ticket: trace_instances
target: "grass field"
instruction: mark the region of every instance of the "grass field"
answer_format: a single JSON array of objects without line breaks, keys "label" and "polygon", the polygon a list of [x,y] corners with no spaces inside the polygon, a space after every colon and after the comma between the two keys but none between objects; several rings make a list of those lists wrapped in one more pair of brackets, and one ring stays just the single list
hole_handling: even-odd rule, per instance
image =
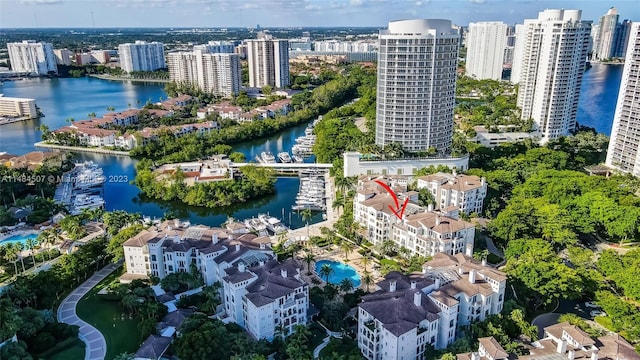
[{"label": "grass field", "polygon": [[47,360],[81,360],[85,358],[85,343],[78,339],[78,342],[72,346],[62,351],[45,358]]},{"label": "grass field", "polygon": [[119,303],[118,301],[110,301],[102,299],[97,293],[103,288],[107,286],[122,274],[124,269],[120,268],[106,278],[90,291],[77,305],[77,313],[80,318],[97,328],[104,335],[107,345],[107,351],[105,359],[112,359],[122,352],[134,353],[138,348],[144,339],[140,339],[137,328],[137,322],[133,319],[123,318]]}]

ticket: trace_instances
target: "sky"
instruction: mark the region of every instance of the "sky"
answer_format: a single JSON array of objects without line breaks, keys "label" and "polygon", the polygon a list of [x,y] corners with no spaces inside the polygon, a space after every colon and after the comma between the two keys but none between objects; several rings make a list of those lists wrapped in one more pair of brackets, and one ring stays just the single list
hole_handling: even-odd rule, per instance
[{"label": "sky", "polygon": [[510,24],[520,23],[526,18],[536,18],[539,11],[549,8],[583,9],[583,19],[595,21],[613,5],[617,8],[621,19],[640,20],[640,7],[637,0],[557,0],[553,1],[541,0],[0,0],[0,28],[99,27],[254,27],[258,24],[262,27],[306,27],[361,26],[386,27],[388,21],[413,18],[438,18],[452,20],[455,24],[467,26],[469,22],[482,21],[503,21]]}]

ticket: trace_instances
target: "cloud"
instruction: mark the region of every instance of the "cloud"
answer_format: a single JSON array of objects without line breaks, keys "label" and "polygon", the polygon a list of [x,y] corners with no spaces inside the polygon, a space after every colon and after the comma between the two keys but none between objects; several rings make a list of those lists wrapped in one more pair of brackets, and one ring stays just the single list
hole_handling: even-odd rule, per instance
[{"label": "cloud", "polygon": [[56,5],[61,4],[64,2],[61,0],[20,0],[20,3],[27,4],[46,5]]}]

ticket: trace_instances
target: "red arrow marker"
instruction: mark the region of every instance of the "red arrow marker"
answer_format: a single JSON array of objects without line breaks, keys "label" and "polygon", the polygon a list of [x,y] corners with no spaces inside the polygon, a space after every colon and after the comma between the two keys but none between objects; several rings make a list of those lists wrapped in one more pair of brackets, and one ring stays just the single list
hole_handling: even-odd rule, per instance
[{"label": "red arrow marker", "polygon": [[402,218],[409,200],[410,199],[406,198],[402,206],[403,207],[400,207],[399,202],[397,196],[393,190],[385,183],[381,181],[377,180],[375,180],[376,183],[381,186],[392,196],[395,203],[396,208],[394,209],[390,204],[389,207],[391,211],[392,211],[395,216],[402,220]]}]

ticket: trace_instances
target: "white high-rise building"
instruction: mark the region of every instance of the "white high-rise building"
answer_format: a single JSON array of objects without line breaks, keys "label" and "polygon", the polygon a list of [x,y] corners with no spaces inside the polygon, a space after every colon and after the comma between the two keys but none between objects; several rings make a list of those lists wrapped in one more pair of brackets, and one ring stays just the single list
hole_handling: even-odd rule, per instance
[{"label": "white high-rise building", "polygon": [[613,58],[615,49],[614,46],[615,33],[618,25],[618,14],[616,8],[612,6],[607,13],[600,18],[598,26],[598,31],[597,42],[594,46],[594,56],[596,59],[603,60]]},{"label": "white high-rise building", "polygon": [[382,146],[393,143],[399,143],[407,150],[413,152],[426,151],[432,148],[441,153],[448,153],[451,147],[453,131],[453,114],[455,102],[456,70],[460,35],[453,29],[450,20],[418,19],[389,22],[388,30],[381,30],[379,36],[378,71],[377,77],[376,144]]},{"label": "white high-rise building", "polygon": [[56,58],[53,51],[53,47],[51,43],[37,42],[30,40],[23,40],[25,41],[14,43],[7,43],[7,47],[12,71],[23,72],[27,72],[38,75],[46,75],[50,73],[57,73]]},{"label": "white high-rise building", "polygon": [[279,40],[266,37],[260,39],[247,41],[247,53],[249,73],[249,81],[250,87],[262,87],[268,85],[280,88],[288,86],[290,82],[289,75],[289,55],[288,51],[289,45],[287,40]]},{"label": "white high-rise building", "polygon": [[566,10],[548,9],[539,13],[538,19],[526,19],[523,26],[517,28],[517,35],[514,65],[514,81],[519,84],[517,105],[522,109],[521,119],[533,119],[537,130],[541,132],[543,142],[568,134],[575,128],[579,95],[588,51],[591,22],[581,21],[581,10]]},{"label": "white high-rise building", "polygon": [[632,23],[623,72],[609,145],[606,162],[607,165],[635,176],[640,176],[640,103],[637,99],[640,88],[640,23]]},{"label": "white high-rise building", "polygon": [[74,54],[73,53],[73,52],[65,48],[66,49],[56,49],[55,48],[54,53],[56,60],[57,65],[63,65],[70,66],[71,64],[71,59]]},{"label": "white high-rise building", "polygon": [[235,48],[235,44],[233,42],[225,41],[209,41],[207,44],[197,45],[194,46],[193,50],[201,50],[207,53],[234,53]]},{"label": "white high-rise building", "polygon": [[476,79],[484,79],[501,80],[502,75],[505,51],[507,44],[507,32],[508,26],[502,22],[479,22],[469,24],[469,30],[466,39],[467,50],[466,71],[467,75]]},{"label": "white high-rise building", "polygon": [[148,43],[144,41],[137,41],[134,43],[130,43],[120,44],[118,47],[118,53],[120,61],[120,65],[123,70],[128,73],[135,71],[153,71],[167,67],[165,62],[164,51],[164,44],[157,42]]},{"label": "white high-rise building", "polygon": [[167,57],[170,79],[178,83],[184,83],[195,85],[205,92],[212,93],[220,96],[229,97],[235,95],[239,92],[241,85],[241,71],[239,55],[231,53],[206,53],[200,50],[196,50],[192,52],[183,52],[169,53]]}]

